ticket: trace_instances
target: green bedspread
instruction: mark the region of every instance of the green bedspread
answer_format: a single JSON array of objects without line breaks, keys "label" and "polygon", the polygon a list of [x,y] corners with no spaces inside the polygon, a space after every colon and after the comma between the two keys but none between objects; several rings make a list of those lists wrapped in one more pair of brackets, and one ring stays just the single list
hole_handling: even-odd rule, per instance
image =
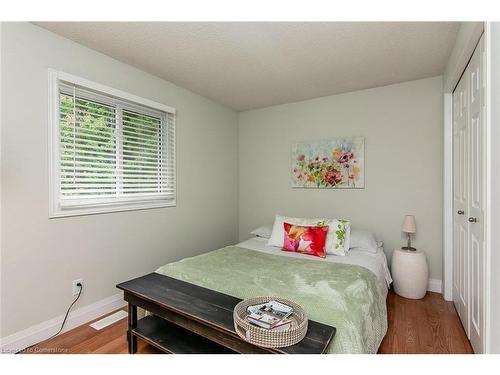
[{"label": "green bedspread", "polygon": [[295,301],[305,309],[310,319],[336,327],[337,331],[328,350],[329,353],[376,353],[379,346],[387,330],[387,316],[385,299],[372,272],[360,266],[310,260],[305,256],[301,259],[269,254],[233,246],[229,246],[221,249],[166,265],[158,269],[158,273],[243,299],[256,296],[277,296]]}]

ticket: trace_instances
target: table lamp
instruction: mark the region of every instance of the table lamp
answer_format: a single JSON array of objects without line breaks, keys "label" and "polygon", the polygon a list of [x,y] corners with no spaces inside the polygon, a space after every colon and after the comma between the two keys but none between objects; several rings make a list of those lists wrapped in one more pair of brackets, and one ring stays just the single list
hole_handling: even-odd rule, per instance
[{"label": "table lamp", "polygon": [[402,227],[402,231],[407,234],[408,238],[407,246],[403,247],[402,248],[402,249],[410,251],[416,251],[416,249],[415,248],[411,246],[411,234],[417,233],[416,232],[416,226],[415,217],[412,215],[406,215],[404,219]]}]

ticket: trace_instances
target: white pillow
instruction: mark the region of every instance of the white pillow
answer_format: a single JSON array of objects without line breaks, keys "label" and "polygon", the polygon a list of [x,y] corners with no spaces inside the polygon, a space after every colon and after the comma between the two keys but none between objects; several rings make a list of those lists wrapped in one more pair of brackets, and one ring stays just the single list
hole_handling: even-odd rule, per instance
[{"label": "white pillow", "polygon": [[363,250],[372,253],[377,253],[378,244],[374,234],[368,231],[364,230],[356,229],[352,229],[350,235],[350,249]]},{"label": "white pillow", "polygon": [[273,227],[272,233],[267,244],[269,246],[283,247],[284,239],[284,222],[295,225],[312,226],[325,225],[329,226],[329,229],[326,240],[325,249],[327,254],[336,255],[346,255],[350,246],[350,222],[346,220],[311,218],[298,218],[276,215]]},{"label": "white pillow", "polygon": [[263,226],[255,229],[251,232],[250,233],[255,236],[268,239],[271,237],[272,229],[272,227],[270,226]]}]

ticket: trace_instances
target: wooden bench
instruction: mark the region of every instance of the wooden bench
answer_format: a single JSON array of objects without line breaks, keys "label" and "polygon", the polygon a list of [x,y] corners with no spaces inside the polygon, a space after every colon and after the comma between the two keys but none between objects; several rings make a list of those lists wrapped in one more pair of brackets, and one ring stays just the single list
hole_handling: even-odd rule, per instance
[{"label": "wooden bench", "polygon": [[[313,354],[325,353],[330,342],[335,334],[336,328],[310,320],[306,337],[298,343],[290,347],[272,349],[259,347],[249,343],[239,337],[234,329],[233,316],[233,309],[240,299],[156,273],[150,274],[118,284],[116,287],[124,291],[124,298],[128,303],[128,349],[131,354],[137,352],[137,338],[142,339],[166,353],[254,353]],[[137,320],[137,307],[141,307],[153,314]]]}]

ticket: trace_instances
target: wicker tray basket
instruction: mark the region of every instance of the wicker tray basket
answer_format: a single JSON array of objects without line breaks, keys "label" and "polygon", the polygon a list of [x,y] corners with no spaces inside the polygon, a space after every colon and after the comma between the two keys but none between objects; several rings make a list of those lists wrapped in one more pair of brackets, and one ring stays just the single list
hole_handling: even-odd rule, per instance
[{"label": "wicker tray basket", "polygon": [[[300,306],[293,302],[282,298],[276,297],[267,296],[248,299],[242,301],[235,306],[233,314],[234,322],[234,326],[237,334],[243,339],[255,345],[268,348],[277,348],[290,346],[296,344],[304,338],[307,332],[308,324],[308,319],[304,311]],[[245,318],[247,315],[247,306],[254,305],[270,302],[272,300],[283,303],[293,308],[293,313],[289,318],[292,322],[292,327],[287,330],[280,330],[276,331],[270,330],[256,326],[248,322]]]}]

